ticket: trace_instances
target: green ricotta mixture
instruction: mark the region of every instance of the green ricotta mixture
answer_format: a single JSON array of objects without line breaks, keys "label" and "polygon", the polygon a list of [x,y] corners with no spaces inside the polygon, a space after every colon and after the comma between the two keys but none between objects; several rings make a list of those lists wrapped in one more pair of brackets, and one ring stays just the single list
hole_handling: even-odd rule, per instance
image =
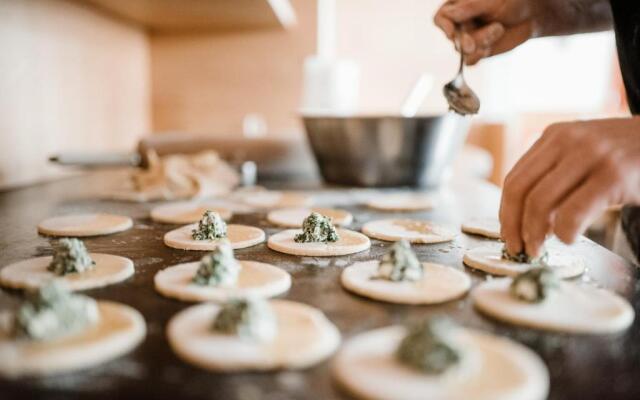
[{"label": "green ricotta mixture", "polygon": [[294,237],[294,241],[299,243],[318,242],[335,242],[339,240],[339,237],[335,227],[331,224],[331,219],[316,212],[313,212],[304,220],[302,228],[303,232]]},{"label": "green ricotta mixture", "polygon": [[72,273],[80,273],[85,272],[94,268],[95,263],[90,256],[84,244],[81,240],[74,238],[62,238],[54,246],[54,255],[47,269],[57,275],[62,276]]},{"label": "green ricotta mixture", "polygon": [[220,285],[227,286],[232,286],[237,282],[241,267],[239,262],[235,259],[233,250],[228,240],[222,240],[214,251],[206,255],[201,259],[199,268],[193,278],[193,283],[205,286],[216,286]]},{"label": "green ricotta mixture", "polygon": [[55,339],[60,337],[78,332],[95,323],[99,320],[99,311],[96,301],[87,296],[74,294],[69,291],[60,283],[53,281],[31,294],[18,310],[14,317],[13,329],[16,337],[42,341]]},{"label": "green ricotta mixture", "polygon": [[223,305],[216,317],[212,326],[213,331],[237,336],[243,339],[257,341],[268,341],[274,338],[277,333],[277,322],[276,317],[270,306],[266,300],[259,298],[253,298],[249,299],[241,299],[233,300]]},{"label": "green ricotta mixture", "polygon": [[409,242],[405,240],[401,240],[394,243],[391,247],[389,252],[384,255],[378,267],[378,273],[376,277],[393,281],[415,281],[421,279],[424,273],[422,265],[412,250]]},{"label": "green ricotta mixture", "polygon": [[545,249],[540,256],[535,258],[531,257],[524,251],[519,252],[519,253],[514,255],[510,254],[505,245],[502,249],[502,259],[511,261],[519,263],[533,264],[538,265],[547,265],[548,261],[548,253]]},{"label": "green ricotta mixture", "polygon": [[510,286],[510,291],[512,295],[521,300],[532,303],[541,302],[547,298],[552,291],[558,287],[559,280],[553,270],[548,267],[545,266],[532,268],[525,272],[520,274],[514,278]]},{"label": "green ricotta mixture", "polygon": [[196,240],[214,240],[227,237],[227,225],[221,217],[219,213],[212,211],[206,210],[201,219],[198,223],[198,227],[192,231],[192,237]]},{"label": "green ricotta mixture", "polygon": [[451,333],[455,328],[452,322],[442,317],[427,319],[416,325],[410,328],[407,334],[401,342],[396,351],[396,356],[401,363],[425,373],[430,374],[440,374],[460,362],[462,355],[450,339]]}]

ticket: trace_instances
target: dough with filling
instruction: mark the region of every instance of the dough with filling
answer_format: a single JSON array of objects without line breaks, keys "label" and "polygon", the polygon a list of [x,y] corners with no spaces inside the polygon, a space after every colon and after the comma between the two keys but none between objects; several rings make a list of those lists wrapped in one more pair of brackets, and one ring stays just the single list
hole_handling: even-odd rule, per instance
[{"label": "dough with filling", "polygon": [[289,230],[285,230],[270,236],[268,242],[268,247],[276,251],[287,254],[303,256],[338,256],[356,253],[369,249],[370,245],[370,240],[364,235],[358,232],[344,229],[337,229],[339,240],[335,242],[313,242],[301,243],[294,241],[294,237],[303,231],[295,228]]},{"label": "dough with filling", "polygon": [[372,238],[387,241],[396,241],[405,239],[412,243],[417,243],[428,244],[446,242],[453,240],[455,235],[452,231],[434,222],[408,219],[387,219],[368,222],[362,228],[362,232]]},{"label": "dough with filling", "polygon": [[139,344],[144,339],[146,332],[145,322],[141,314],[134,309],[123,304],[107,301],[98,301],[98,307],[101,317],[97,323],[79,332],[48,341],[41,341],[16,339],[0,331],[0,375],[13,378],[25,376],[39,376],[60,374],[75,371],[84,370],[119,357],[129,352]]},{"label": "dough with filling", "polygon": [[284,300],[272,300],[268,302],[273,309],[277,320],[277,335],[273,340],[266,342],[253,341],[230,335],[215,332],[211,328],[220,306],[213,304],[203,304],[190,307],[175,315],[169,322],[167,329],[167,337],[172,350],[184,361],[202,368],[214,371],[253,371],[283,369],[300,369],[309,367],[321,362],[330,356],[340,344],[340,332],[325,316],[321,311],[305,304]]},{"label": "dough with filling", "polygon": [[0,270],[0,285],[10,288],[33,290],[40,288],[55,278],[64,282],[69,290],[75,291],[91,289],[105,286],[123,281],[130,277],[134,274],[134,264],[129,258],[99,253],[89,253],[95,264],[92,269],[79,273],[71,273],[60,276],[46,269],[52,260],[51,256],[38,257],[25,260],[8,265]]},{"label": "dough with filling", "polygon": [[229,220],[232,216],[232,211],[226,208],[217,206],[212,204],[197,202],[179,202],[162,205],[154,208],[150,213],[151,219],[157,222],[171,224],[189,224],[199,222],[206,210],[217,212],[224,221]]},{"label": "dough with filling", "polygon": [[[491,246],[485,246],[472,249],[467,251],[463,258],[464,264],[470,267],[493,275],[510,276],[515,276],[531,268],[532,264],[520,263],[503,259],[502,256],[502,244],[498,244]],[[585,262],[582,257],[570,254],[563,250],[550,247],[548,250],[548,258],[547,265],[555,272],[557,276],[564,279],[578,276],[585,272]]]},{"label": "dough with filling", "polygon": [[273,297],[285,292],[291,287],[291,277],[286,271],[269,264],[252,261],[239,261],[241,267],[237,283],[231,287],[222,285],[216,286],[199,285],[191,282],[201,263],[199,262],[184,263],[169,267],[156,273],[154,280],[156,290],[165,296],[185,301],[201,302],[205,301],[224,302],[234,299],[248,297]]},{"label": "dough with filling", "polygon": [[398,194],[382,194],[371,199],[365,204],[370,208],[381,211],[404,211],[408,212],[415,211],[422,211],[431,210],[434,206],[434,200],[432,196],[424,194],[410,193],[402,193]]},{"label": "dough with filling", "polygon": [[460,334],[460,343],[468,348],[468,356],[473,359],[463,367],[456,370],[447,371],[440,375],[427,374],[404,365],[396,359],[395,352],[406,331],[404,327],[392,326],[358,334],[346,342],[333,360],[332,372],[339,385],[354,396],[361,399],[390,400],[410,400],[433,399],[462,400],[472,399],[477,400],[541,400],[547,397],[549,386],[549,375],[547,369],[539,356],[526,347],[509,339],[473,330],[464,329]]},{"label": "dough with filling", "polygon": [[54,217],[46,219],[39,224],[37,228],[40,234],[51,236],[70,237],[80,237],[106,235],[124,231],[130,229],[133,225],[132,219],[126,216],[98,213],[100,214],[83,214]]},{"label": "dough with filling", "polygon": [[[192,231],[197,228],[198,224],[196,223],[173,230],[165,234],[164,239],[164,243],[169,247],[186,250],[212,251],[218,246],[218,240],[195,240],[192,236]],[[264,242],[266,236],[263,230],[255,227],[243,225],[229,224],[227,227],[227,237],[233,249],[240,249],[253,246]]]},{"label": "dough with filling", "polygon": [[556,289],[542,302],[532,303],[517,299],[510,292],[511,278],[501,278],[487,281],[479,285],[473,290],[472,295],[474,306],[485,314],[508,323],[534,328],[569,333],[583,333],[602,334],[618,332],[629,327],[634,319],[634,310],[627,301],[619,296],[607,290],[584,284],[562,281]]},{"label": "dough with filling", "polygon": [[467,274],[454,268],[432,263],[422,263],[424,274],[420,280],[414,281],[393,281],[385,279],[377,278],[379,261],[358,262],[348,267],[342,272],[341,283],[346,289],[362,296],[387,302],[403,304],[436,304],[452,300],[463,296],[470,289],[471,281]]},{"label": "dough with filling", "polygon": [[289,208],[285,209],[280,209],[269,212],[266,219],[271,223],[279,226],[291,228],[298,228],[302,227],[303,221],[313,212],[315,212],[330,218],[333,225],[340,226],[350,225],[353,220],[352,214],[344,210],[327,208]]}]

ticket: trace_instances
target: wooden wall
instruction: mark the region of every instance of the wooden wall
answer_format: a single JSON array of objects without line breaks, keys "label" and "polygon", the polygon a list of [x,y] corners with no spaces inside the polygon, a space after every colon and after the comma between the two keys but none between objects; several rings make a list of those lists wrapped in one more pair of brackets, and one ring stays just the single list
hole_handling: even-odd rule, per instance
[{"label": "wooden wall", "polygon": [[150,111],[149,56],[147,36],[142,30],[100,13],[82,4],[56,0],[0,0],[0,188],[29,183],[58,174],[59,170],[48,165],[46,160],[49,155],[60,150],[73,149],[92,150],[130,150],[140,135],[150,130]]}]

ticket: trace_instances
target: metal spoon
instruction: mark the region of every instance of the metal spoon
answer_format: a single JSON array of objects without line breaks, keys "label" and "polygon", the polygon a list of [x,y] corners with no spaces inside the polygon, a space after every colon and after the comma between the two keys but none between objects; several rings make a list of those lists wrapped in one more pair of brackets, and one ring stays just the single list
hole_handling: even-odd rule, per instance
[{"label": "metal spoon", "polygon": [[480,106],[480,101],[478,97],[466,83],[463,75],[464,59],[464,54],[461,48],[459,37],[456,37],[456,47],[460,53],[460,63],[458,72],[455,78],[443,87],[443,93],[448,102],[450,109],[461,115],[469,115],[478,113]]}]

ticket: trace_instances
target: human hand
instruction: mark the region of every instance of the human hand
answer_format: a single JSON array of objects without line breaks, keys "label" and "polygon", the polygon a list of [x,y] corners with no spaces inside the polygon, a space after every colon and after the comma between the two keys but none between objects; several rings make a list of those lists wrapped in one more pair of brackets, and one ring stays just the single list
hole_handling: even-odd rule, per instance
[{"label": "human hand", "polygon": [[476,64],[480,59],[505,52],[512,49],[534,36],[534,12],[531,0],[449,0],[440,7],[434,18],[434,23],[443,30],[445,34],[450,40],[454,40],[458,26],[462,32],[460,38],[460,49],[465,55],[465,64],[470,65]]},{"label": "human hand", "polygon": [[530,256],[537,256],[547,234],[554,232],[564,243],[571,243],[610,205],[625,203],[640,204],[640,117],[571,122],[555,124],[548,127],[540,138],[517,163],[505,179],[500,211],[501,235],[510,254],[516,254],[523,250]]}]

